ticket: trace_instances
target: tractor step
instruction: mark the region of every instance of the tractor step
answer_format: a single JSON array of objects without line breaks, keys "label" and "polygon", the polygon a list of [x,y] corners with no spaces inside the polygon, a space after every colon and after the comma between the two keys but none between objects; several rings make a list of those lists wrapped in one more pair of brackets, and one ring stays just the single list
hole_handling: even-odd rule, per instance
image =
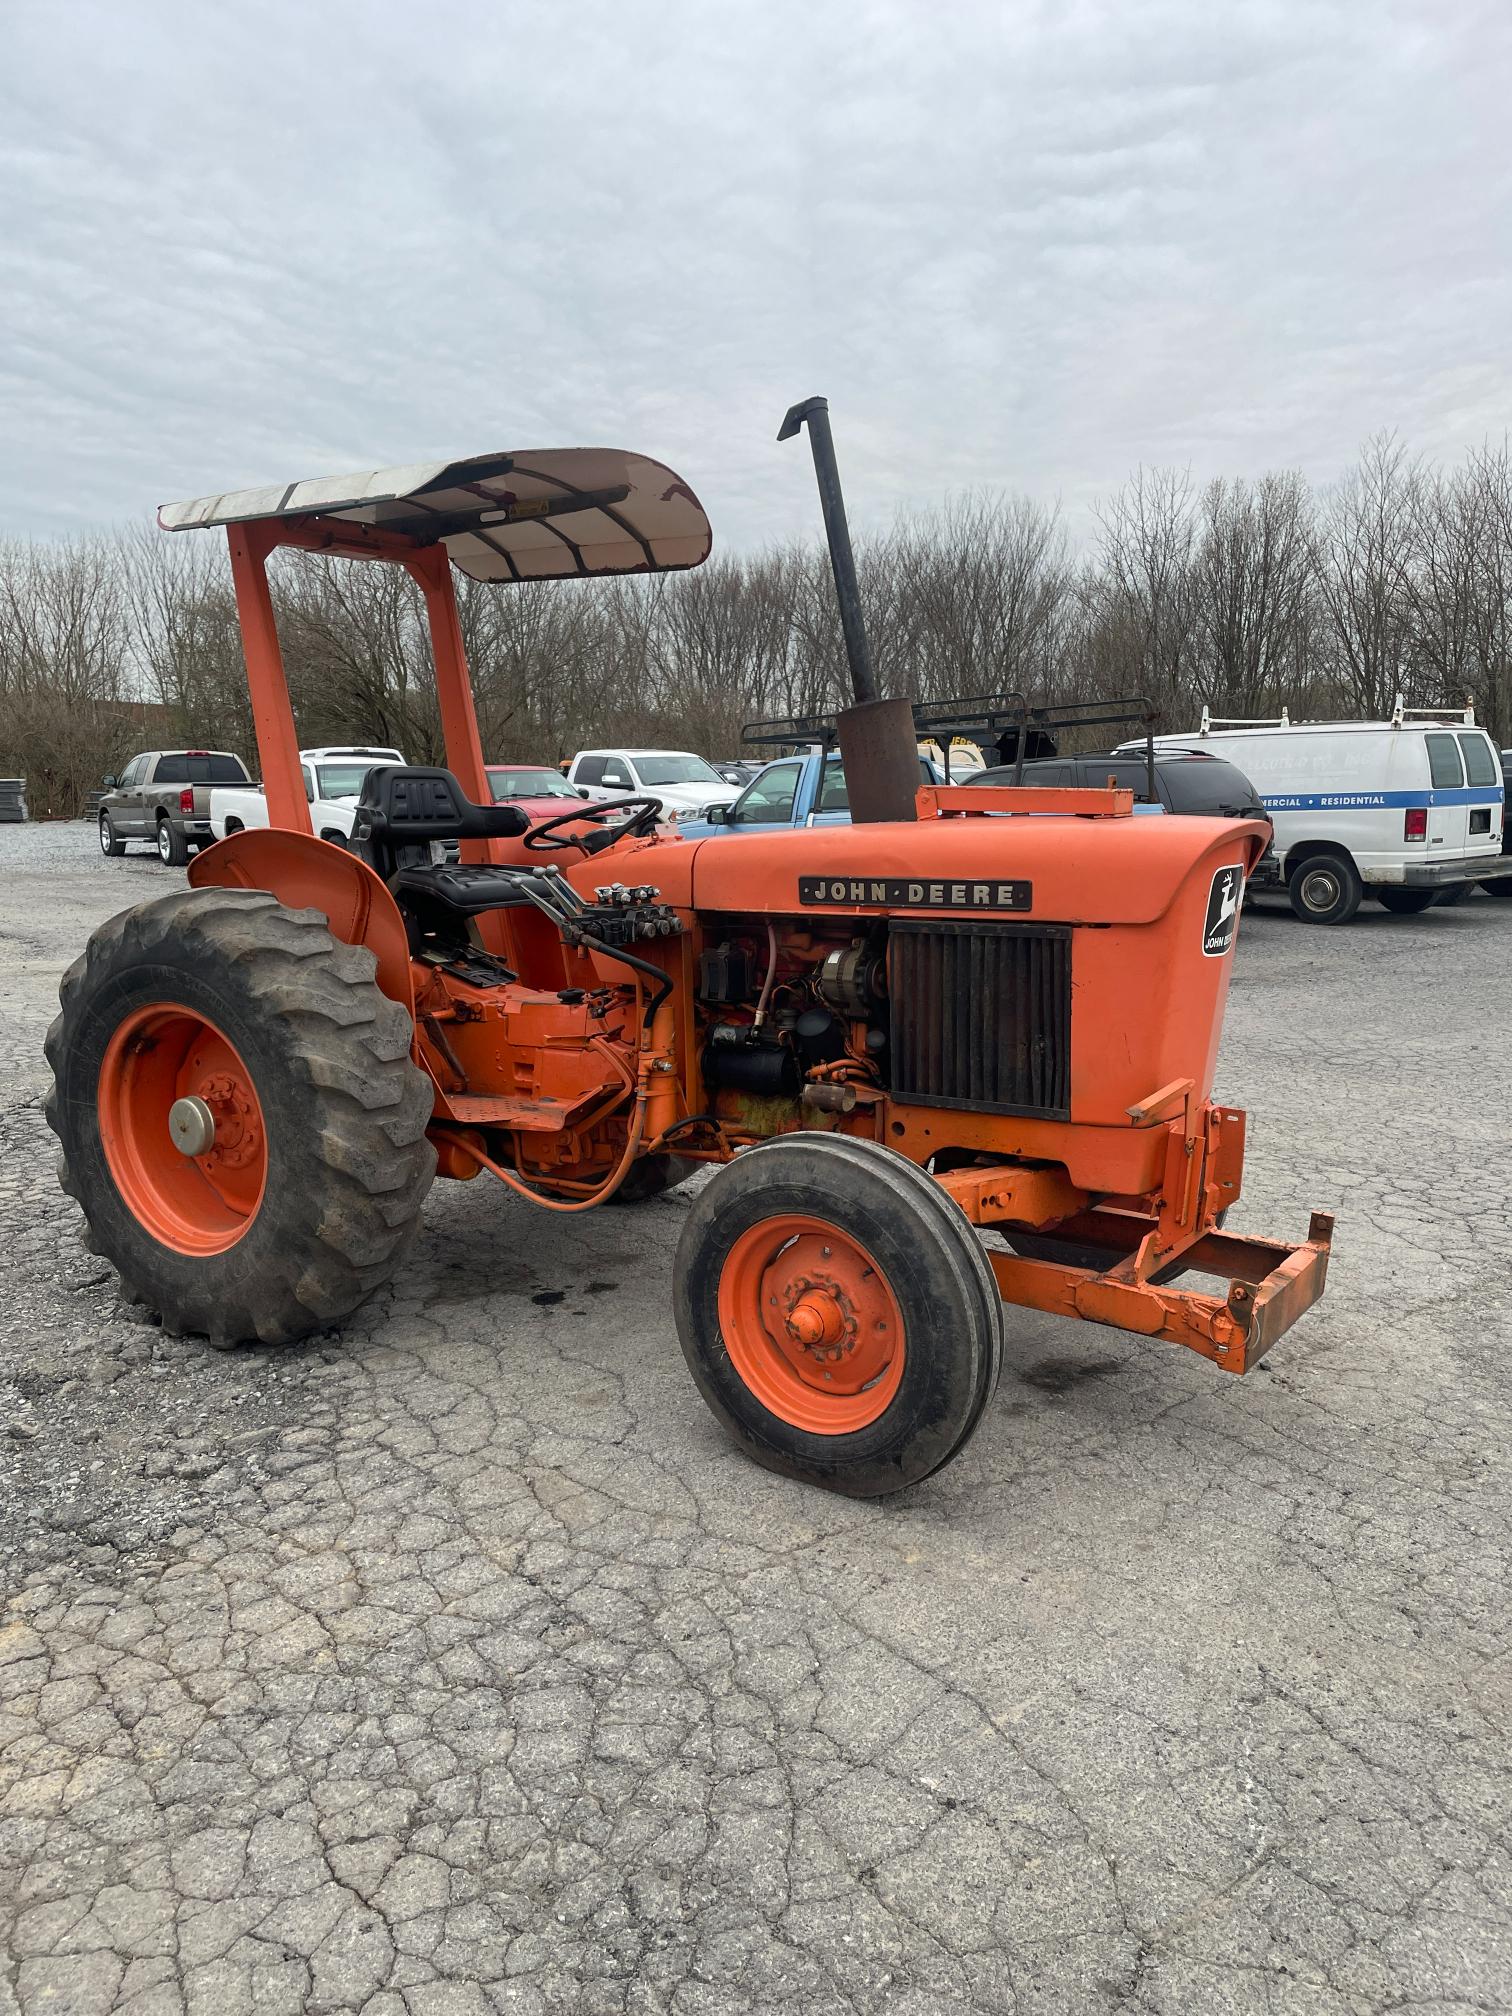
[{"label": "tractor step", "polygon": [[561,1133],[578,1113],[603,1095],[596,1091],[572,1100],[554,1098],[548,1095],[533,1098],[448,1092],[443,1095],[447,1112],[445,1116],[460,1125],[516,1130],[531,1133]]}]

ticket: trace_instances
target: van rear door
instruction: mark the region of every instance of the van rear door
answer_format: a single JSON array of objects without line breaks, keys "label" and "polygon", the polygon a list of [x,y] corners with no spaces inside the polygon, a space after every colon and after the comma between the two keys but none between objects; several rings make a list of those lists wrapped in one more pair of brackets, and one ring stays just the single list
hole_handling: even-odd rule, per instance
[{"label": "van rear door", "polygon": [[1496,855],[1501,852],[1504,809],[1504,788],[1499,756],[1488,735],[1483,730],[1465,730],[1457,734],[1466,775],[1467,801],[1468,850],[1472,854]]},{"label": "van rear door", "polygon": [[1430,792],[1428,816],[1428,859],[1433,860],[1462,856],[1469,851],[1469,825],[1464,768],[1457,738],[1450,732],[1429,732],[1424,738],[1428,757]]}]

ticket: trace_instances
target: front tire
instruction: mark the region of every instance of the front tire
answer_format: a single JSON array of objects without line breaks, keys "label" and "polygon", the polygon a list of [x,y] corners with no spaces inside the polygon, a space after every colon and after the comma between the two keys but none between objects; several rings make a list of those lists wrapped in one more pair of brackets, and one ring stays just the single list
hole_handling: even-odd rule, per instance
[{"label": "front tire", "polygon": [[1419,914],[1443,899],[1441,892],[1430,889],[1390,888],[1376,888],[1375,897],[1382,907],[1392,914],[1403,915]]},{"label": "front tire", "polygon": [[1363,884],[1352,862],[1342,857],[1329,854],[1315,854],[1304,858],[1288,875],[1288,897],[1294,914],[1304,922],[1323,925],[1344,924],[1355,916],[1363,896]]},{"label": "front tire", "polygon": [[339,1322],[391,1276],[415,1234],[436,1161],[425,1132],[434,1099],[427,1079],[410,1061],[411,1018],[375,986],[373,954],[335,939],[318,911],[286,909],[267,892],[213,888],[185,891],[123,913],[102,926],[60,984],[61,1011],[45,1042],[54,1077],[45,1116],[61,1142],[60,1181],[85,1212],[90,1247],[116,1266],[128,1293],[159,1313],[170,1330],[204,1334],[220,1347],[250,1340],[282,1345]]},{"label": "front tire", "polygon": [[1002,1306],[981,1240],[949,1196],[921,1169],[889,1150],[838,1134],[814,1133],[772,1140],[720,1169],[690,1209],[676,1258],[675,1310],[684,1356],[703,1397],[729,1433],[760,1464],[779,1473],[857,1497],[875,1497],[912,1486],[947,1464],[969,1440],[996,1385],[1001,1358]]},{"label": "front tire", "polygon": [[188,847],[184,836],[167,818],[157,821],[156,842],[159,859],[165,866],[180,867],[186,864],[188,859]]},{"label": "front tire", "polygon": [[120,858],[126,854],[126,843],[116,833],[109,813],[101,813],[99,821],[99,842],[102,855],[111,858]]}]

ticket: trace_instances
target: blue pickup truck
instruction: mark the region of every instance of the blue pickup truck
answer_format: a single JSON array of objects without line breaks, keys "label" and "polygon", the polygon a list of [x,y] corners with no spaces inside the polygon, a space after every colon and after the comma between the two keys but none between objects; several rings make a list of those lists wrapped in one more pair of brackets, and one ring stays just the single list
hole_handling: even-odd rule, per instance
[{"label": "blue pickup truck", "polygon": [[[805,752],[768,762],[730,806],[713,806],[702,819],[680,821],[676,831],[681,838],[705,838],[734,833],[850,823],[849,795],[839,753],[816,745]],[[929,758],[920,756],[920,783],[926,785],[946,782],[942,770]]]}]

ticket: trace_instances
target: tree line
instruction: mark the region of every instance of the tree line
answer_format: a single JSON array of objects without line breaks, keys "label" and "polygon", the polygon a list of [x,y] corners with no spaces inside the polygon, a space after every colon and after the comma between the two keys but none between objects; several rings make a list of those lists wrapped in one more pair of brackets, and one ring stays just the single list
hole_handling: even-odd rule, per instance
[{"label": "tree line", "polygon": [[[1203,704],[1223,715],[1368,718],[1388,712],[1398,691],[1413,705],[1472,703],[1499,745],[1512,744],[1512,451],[1490,443],[1449,467],[1432,466],[1382,434],[1340,482],[1316,491],[1294,470],[1200,484],[1181,469],[1142,469],[1096,509],[1094,538],[1078,552],[1057,507],[1007,493],[970,493],[858,543],[858,569],[879,685],[926,700],[1009,690],[1049,704],[1142,693],[1165,729],[1194,727]],[[554,761],[584,745],[625,741],[733,755],[746,720],[830,709],[849,694],[828,558],[817,543],[794,543],[746,555],[720,553],[692,574],[494,588],[456,579],[483,741],[489,759]],[[0,774],[26,774],[34,813],[74,815],[100,779],[144,745],[255,749],[223,542],[138,528],[59,544],[0,543]],[[393,744],[419,762],[442,756],[421,602],[401,569],[283,555],[272,570],[279,625],[302,740]]]}]

